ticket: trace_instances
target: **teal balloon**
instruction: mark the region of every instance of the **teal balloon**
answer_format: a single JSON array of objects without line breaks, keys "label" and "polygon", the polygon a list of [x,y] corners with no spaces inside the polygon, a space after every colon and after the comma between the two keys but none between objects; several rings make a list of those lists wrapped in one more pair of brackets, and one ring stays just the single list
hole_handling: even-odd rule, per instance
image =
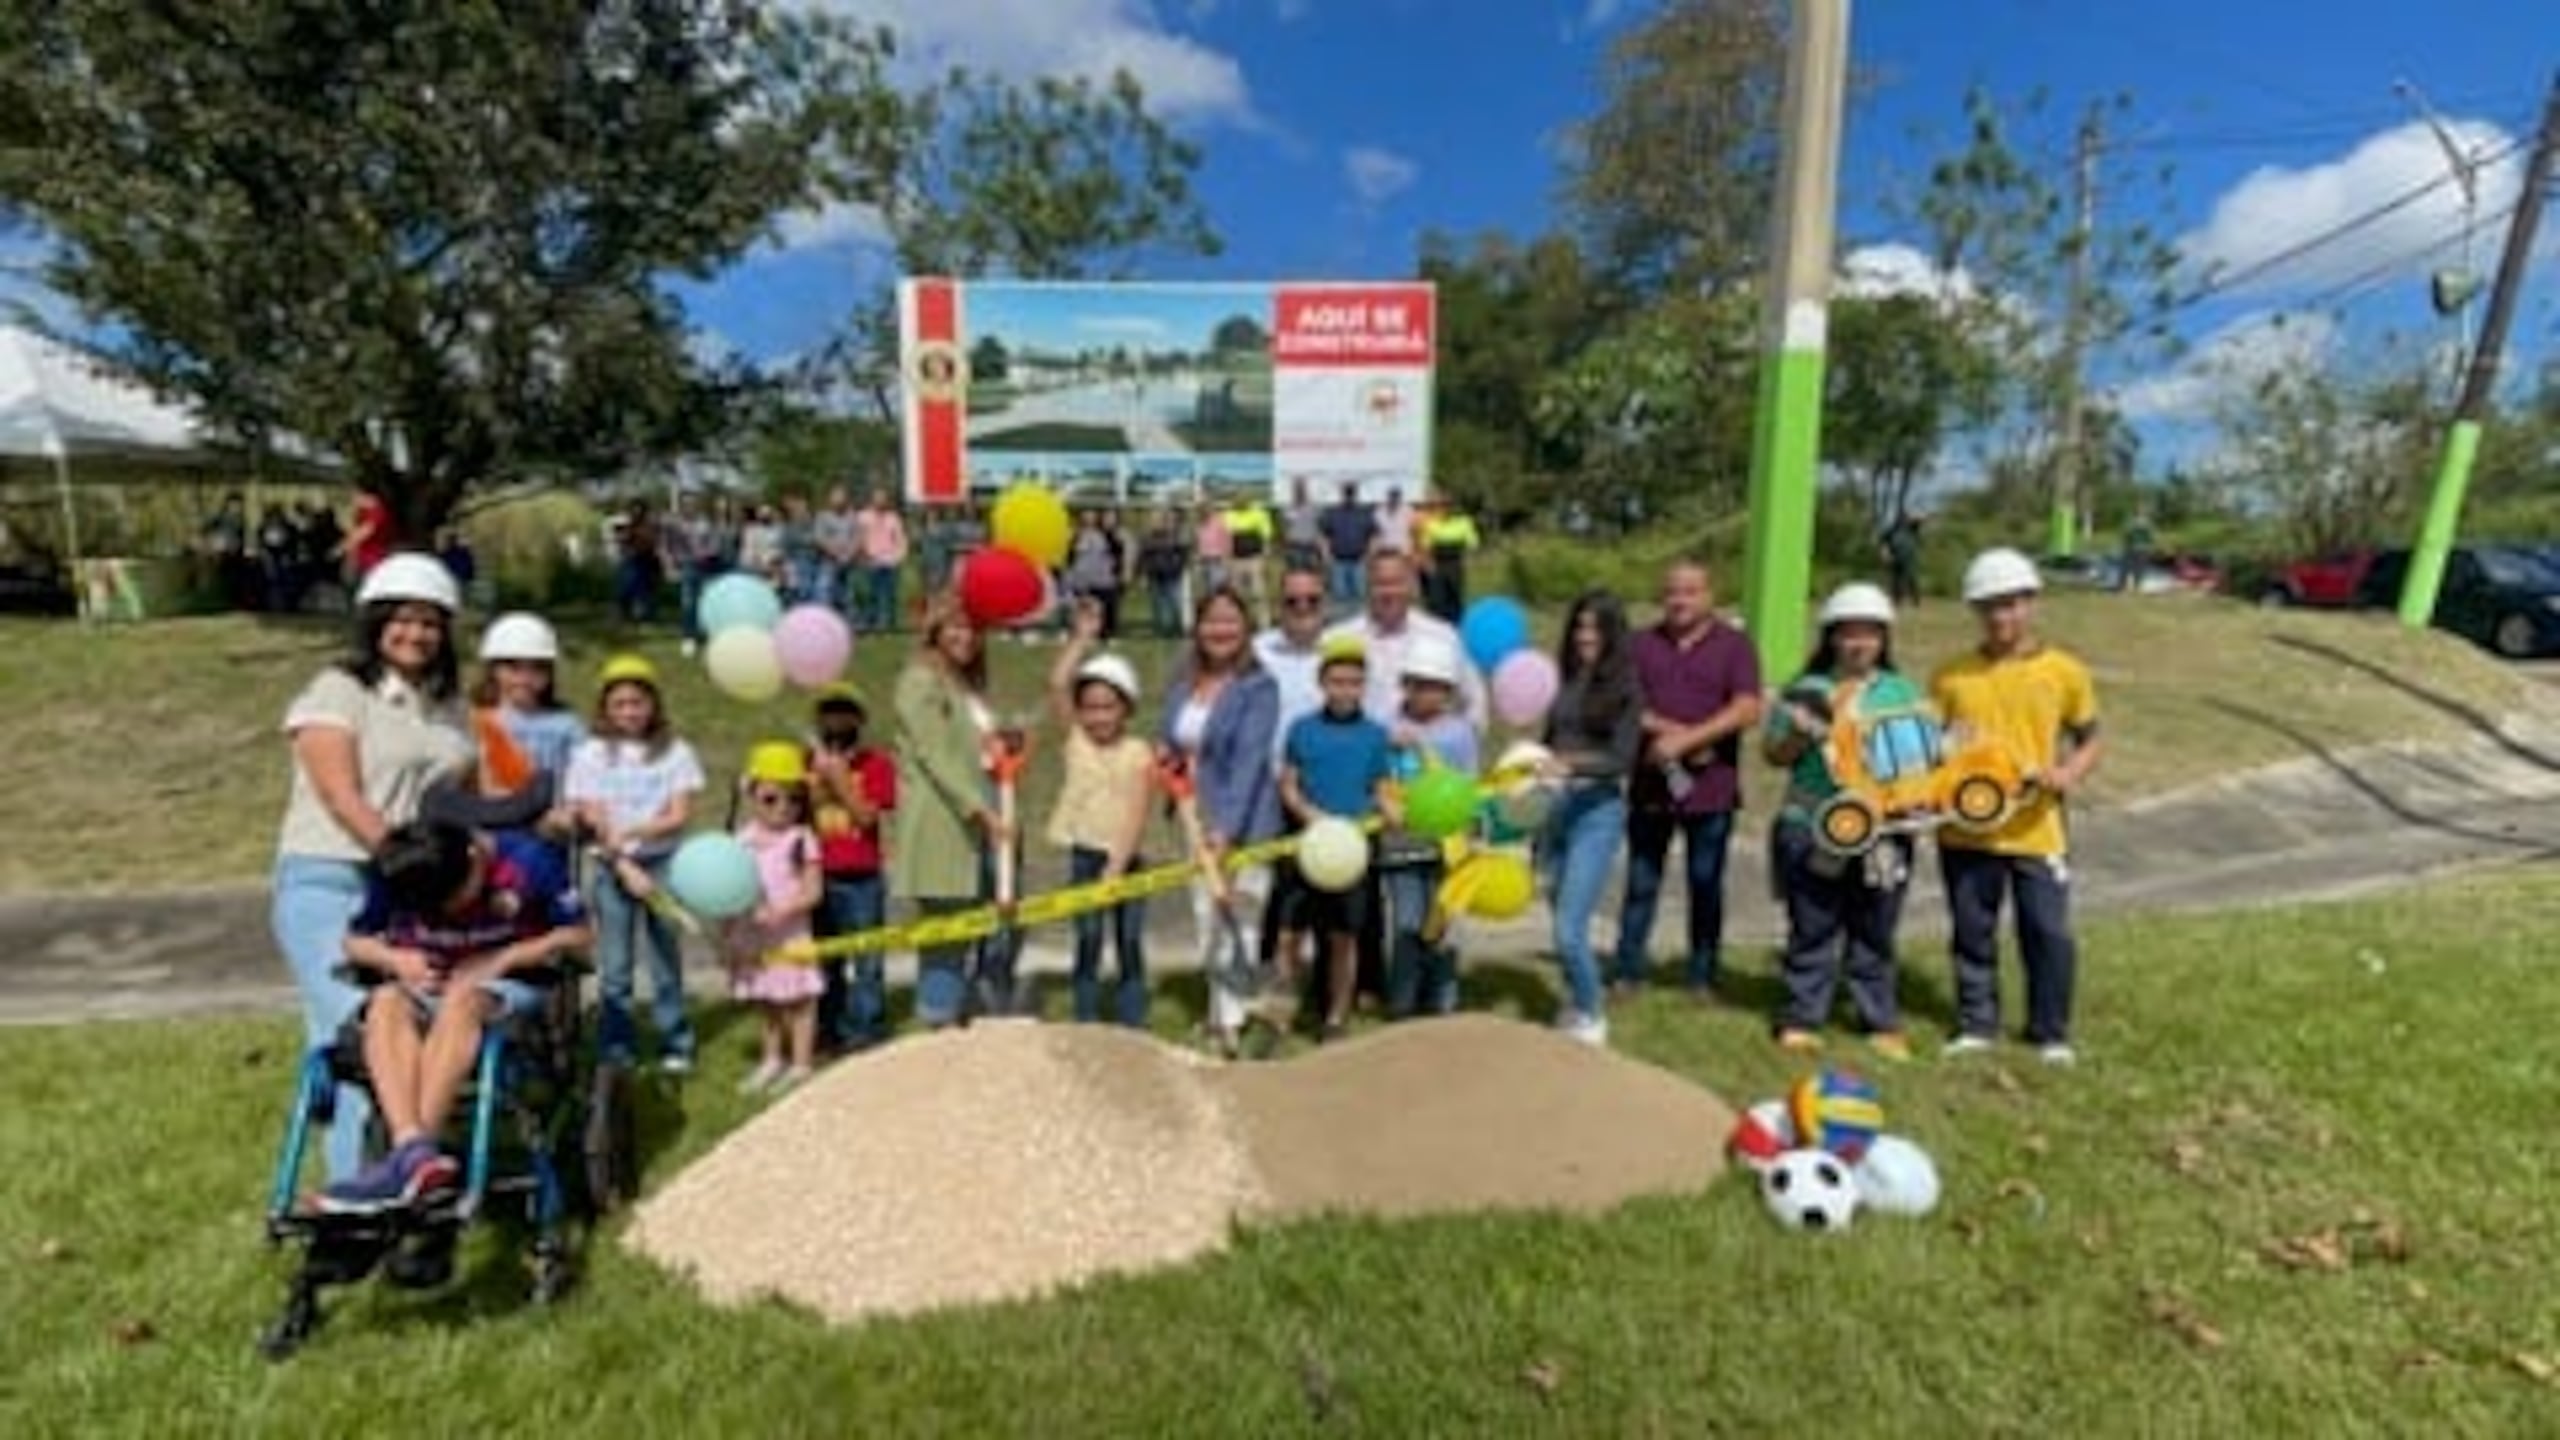
[{"label": "teal balloon", "polygon": [[1452,768],[1436,767],[1426,771],[1408,786],[1404,797],[1406,828],[1416,835],[1431,839],[1444,839],[1464,832],[1476,815],[1483,798],[1475,779]]},{"label": "teal balloon", "polygon": [[1467,654],[1478,670],[1489,675],[1509,656],[1529,646],[1532,637],[1529,612],[1517,601],[1504,596],[1482,597],[1468,606],[1460,623],[1460,636]]},{"label": "teal balloon", "polygon": [[771,584],[761,578],[743,574],[729,574],[716,579],[703,591],[697,606],[697,621],[703,635],[716,635],[725,630],[742,627],[764,632],[772,632],[783,614],[782,600]]},{"label": "teal balloon", "polygon": [[674,853],[667,871],[667,887],[679,904],[696,915],[712,919],[729,919],[752,912],[760,900],[760,883],[754,859],[740,842],[725,833],[700,833],[687,838]]}]

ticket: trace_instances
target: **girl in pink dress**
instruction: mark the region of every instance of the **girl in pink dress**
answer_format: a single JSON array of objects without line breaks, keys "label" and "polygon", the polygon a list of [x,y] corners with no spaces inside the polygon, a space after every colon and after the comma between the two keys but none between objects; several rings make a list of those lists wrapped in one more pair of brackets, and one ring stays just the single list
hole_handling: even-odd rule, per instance
[{"label": "girl in pink dress", "polygon": [[824,987],[823,973],[814,959],[784,960],[774,954],[780,947],[802,945],[811,939],[811,917],[824,893],[819,844],[808,824],[808,772],[805,752],[796,743],[770,742],[752,749],[742,782],[750,809],[736,836],[755,861],[762,899],[753,912],[730,922],[724,938],[735,999],[760,1007],[762,1023],[762,1059],[740,1086],[745,1093],[779,1093],[810,1077],[814,1062],[816,1005]]}]

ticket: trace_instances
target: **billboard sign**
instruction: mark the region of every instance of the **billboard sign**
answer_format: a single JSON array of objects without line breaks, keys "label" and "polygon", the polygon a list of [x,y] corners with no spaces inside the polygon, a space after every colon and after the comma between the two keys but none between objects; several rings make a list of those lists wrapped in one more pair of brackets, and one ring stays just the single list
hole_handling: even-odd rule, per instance
[{"label": "billboard sign", "polygon": [[1436,318],[1434,289],[1429,283],[1089,284],[916,279],[901,282],[900,305],[906,491],[910,501],[952,503],[1028,478],[1054,485],[1072,501],[1130,503],[1192,499],[1285,498],[1301,479],[1321,500],[1350,483],[1374,501],[1392,487],[1419,501],[1429,484]]}]

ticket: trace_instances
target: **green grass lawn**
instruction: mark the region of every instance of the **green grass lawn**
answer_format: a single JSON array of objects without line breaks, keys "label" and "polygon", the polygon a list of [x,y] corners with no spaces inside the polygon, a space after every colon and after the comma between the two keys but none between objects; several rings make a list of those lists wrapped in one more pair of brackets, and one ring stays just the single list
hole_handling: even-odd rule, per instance
[{"label": "green grass lawn", "polygon": [[[275,726],[289,698],[343,643],[340,623],[219,617],[100,628],[53,622],[0,620],[0,713],[10,717],[0,776],[14,823],[0,828],[0,893],[238,883],[265,873],[287,782],[287,752]],[[2468,734],[2464,721],[2424,696],[2498,716],[2525,702],[2526,682],[2465,642],[2437,633],[2409,633],[2374,617],[2273,613],[2217,602],[2057,594],[2048,605],[2050,632],[2088,657],[2097,674],[2115,740],[2090,798],[2100,805],[2299,755],[2304,738],[2332,747],[2394,739],[2449,739]],[[665,629],[640,635],[583,619],[569,624],[565,691],[583,708],[597,663],[613,650],[636,644],[664,667],[678,724],[722,781],[754,739],[798,733],[807,717],[797,698],[751,707],[718,695]],[[1911,615],[1902,635],[1902,664],[1921,671],[1970,642],[1962,607],[1934,603]],[[1055,648],[998,639],[992,666],[1002,707],[1031,716]],[[859,643],[854,678],[881,707],[912,638],[898,635]],[[1141,640],[1129,646],[1151,688],[1160,685],[1172,647]],[[1055,767],[1035,763],[1025,784],[1028,814],[1044,815]],[[2307,640],[2409,678],[2422,695],[2290,640]],[[1771,788],[1764,780],[1748,787],[1757,806]]]},{"label": "green grass lawn", "polygon": [[[297,1361],[271,1369],[250,1348],[280,1295],[285,1263],[259,1246],[257,1212],[290,1071],[287,1023],[227,1020],[13,1031],[0,1057],[10,1116],[0,1124],[0,1434],[365,1433],[418,1422],[440,1432],[1161,1435],[1783,1434],[1809,1429],[1871,1435],[2548,1433],[2560,1343],[2549,1197],[2560,1174],[2537,1123],[2560,1081],[2560,1057],[2514,1019],[2546,1011],[2560,874],[2542,866],[2367,904],[2098,926],[2087,936],[2081,1070],[2049,1073],[2015,1056],[1885,1073],[1890,1126],[1933,1149],[1949,1182],[1940,1213],[1818,1239],[1777,1232],[1738,1175],[1695,1197],[1647,1200],[1597,1222],[1535,1217],[1311,1223],[1245,1236],[1233,1253],[1178,1272],[1112,1281],[1047,1301],[839,1331],[778,1307],[720,1312],[605,1239],[586,1285],[558,1310],[524,1309],[505,1273],[442,1299],[357,1292]],[[1744,1100],[1778,1091],[1790,1074],[1750,1015],[1656,997],[1617,1016],[1621,1048]],[[728,1030],[653,1174],[660,1179],[742,1118],[730,1089],[745,1031]],[[1924,1023],[1944,1010],[1933,954],[1906,986]]]},{"label": "green grass lawn", "polygon": [[1125,431],[1118,426],[1052,422],[1019,426],[971,438],[970,445],[974,451],[1093,452],[1116,454],[1130,448]]}]

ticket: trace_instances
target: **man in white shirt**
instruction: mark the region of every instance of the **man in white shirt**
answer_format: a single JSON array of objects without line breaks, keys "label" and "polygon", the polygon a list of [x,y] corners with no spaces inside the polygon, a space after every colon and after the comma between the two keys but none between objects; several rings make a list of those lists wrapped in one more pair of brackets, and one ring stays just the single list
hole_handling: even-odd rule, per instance
[{"label": "man in white shirt", "polygon": [[[1378,723],[1393,728],[1402,710],[1402,663],[1417,635],[1435,634],[1463,656],[1464,652],[1456,627],[1415,607],[1417,579],[1412,555],[1379,548],[1367,560],[1367,598],[1364,612],[1327,630],[1323,638],[1354,636],[1364,645],[1367,676],[1363,710]],[[1467,720],[1482,731],[1491,719],[1483,676],[1472,663],[1462,661],[1459,689]]]},{"label": "man in white shirt", "polygon": [[1319,659],[1325,626],[1326,578],[1315,568],[1294,566],[1283,575],[1277,609],[1278,623],[1258,633],[1253,644],[1259,664],[1276,679],[1280,697],[1279,718],[1274,733],[1275,756],[1284,751],[1287,733],[1295,721],[1322,708]]},{"label": "man in white shirt", "polygon": [[1377,531],[1373,553],[1379,552],[1412,555],[1415,551],[1416,512],[1405,500],[1401,487],[1389,488],[1385,501],[1375,512]]}]

